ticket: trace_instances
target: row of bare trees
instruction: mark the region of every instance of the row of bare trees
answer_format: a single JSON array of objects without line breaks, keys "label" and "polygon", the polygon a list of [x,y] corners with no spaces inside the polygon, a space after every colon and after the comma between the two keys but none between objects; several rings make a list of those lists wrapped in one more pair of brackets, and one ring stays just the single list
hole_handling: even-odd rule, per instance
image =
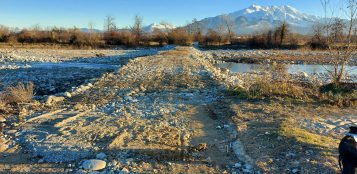
[{"label": "row of bare trees", "polygon": [[248,47],[253,48],[277,48],[288,47],[290,48],[299,46],[298,45],[298,39],[299,35],[294,33],[290,31],[289,25],[285,22],[284,22],[279,26],[274,29],[270,30],[266,32],[256,34],[248,38],[246,42]]}]

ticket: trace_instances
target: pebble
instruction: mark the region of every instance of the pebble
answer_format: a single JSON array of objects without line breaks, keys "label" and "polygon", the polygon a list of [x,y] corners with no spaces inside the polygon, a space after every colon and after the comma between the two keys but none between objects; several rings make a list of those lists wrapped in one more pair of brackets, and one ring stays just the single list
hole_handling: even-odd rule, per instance
[{"label": "pebble", "polygon": [[83,162],[82,167],[83,165],[83,169],[88,170],[96,171],[99,170],[104,169],[106,166],[106,162],[102,160],[92,159],[91,160],[87,160]]},{"label": "pebble", "polygon": [[18,131],[14,129],[10,130],[9,131],[8,129],[7,134],[14,134]]},{"label": "pebble", "polygon": [[6,122],[6,119],[2,116],[0,116],[0,123],[2,123]]},{"label": "pebble", "polygon": [[0,152],[2,152],[6,151],[9,147],[9,145],[5,144],[0,144]]},{"label": "pebble", "polygon": [[67,92],[65,92],[64,95],[65,97],[70,98],[72,97],[71,93]]},{"label": "pebble", "polygon": [[301,171],[298,169],[293,169],[292,172],[294,174],[299,173]]},{"label": "pebble", "polygon": [[66,99],[64,97],[60,97],[54,96],[50,95],[52,96],[48,96],[45,102],[47,104],[45,105],[51,106],[56,103],[61,102]]},{"label": "pebble", "polygon": [[242,166],[242,164],[240,163],[235,163],[234,168],[241,168]]}]

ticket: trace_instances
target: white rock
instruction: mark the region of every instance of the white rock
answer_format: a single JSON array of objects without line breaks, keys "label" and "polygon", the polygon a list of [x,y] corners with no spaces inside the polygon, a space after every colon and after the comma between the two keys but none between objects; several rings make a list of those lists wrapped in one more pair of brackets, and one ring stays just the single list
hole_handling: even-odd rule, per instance
[{"label": "white rock", "polygon": [[309,77],[309,75],[305,72],[301,72],[301,75],[305,78]]},{"label": "white rock", "polygon": [[65,92],[64,95],[65,97],[70,98],[72,97],[71,93],[67,92]]},{"label": "white rock", "polygon": [[106,166],[106,162],[102,160],[92,159],[91,160],[87,160],[83,162],[82,167],[83,165],[83,169],[88,170],[90,170],[94,171],[104,169]]}]

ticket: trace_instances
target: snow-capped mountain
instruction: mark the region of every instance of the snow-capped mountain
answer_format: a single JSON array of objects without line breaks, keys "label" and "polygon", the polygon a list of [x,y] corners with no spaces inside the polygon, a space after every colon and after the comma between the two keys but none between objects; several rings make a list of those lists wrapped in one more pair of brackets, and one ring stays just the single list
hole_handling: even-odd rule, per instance
[{"label": "snow-capped mountain", "polygon": [[177,27],[173,25],[168,23],[163,23],[157,24],[159,23],[154,23],[152,24],[151,24],[143,28],[144,31],[147,32],[153,32],[155,29],[163,31],[175,29]]},{"label": "snow-capped mountain", "polygon": [[291,30],[298,33],[303,34],[307,34],[311,32],[312,25],[323,19],[320,17],[303,13],[294,8],[290,6],[265,6],[253,5],[248,8],[224,15],[220,15],[215,17],[205,18],[197,23],[206,31],[211,28],[212,29],[216,29],[220,26],[224,25],[225,19],[229,18],[229,20],[233,21],[235,25],[235,31],[239,34],[250,34],[256,32],[267,30],[271,29],[279,25],[285,21],[290,25]]}]

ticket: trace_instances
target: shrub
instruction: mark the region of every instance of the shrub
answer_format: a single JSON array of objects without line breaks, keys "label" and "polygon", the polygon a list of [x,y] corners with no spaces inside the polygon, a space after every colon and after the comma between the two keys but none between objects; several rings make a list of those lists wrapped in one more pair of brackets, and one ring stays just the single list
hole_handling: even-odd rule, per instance
[{"label": "shrub", "polygon": [[10,32],[9,28],[4,26],[0,25],[0,42],[5,42],[8,38],[10,34]]},{"label": "shrub", "polygon": [[281,98],[300,99],[299,100],[308,98],[307,92],[303,85],[299,84],[298,82],[294,82],[290,77],[289,73],[288,73],[285,64],[278,64],[274,63],[264,68],[264,74],[258,76],[252,79],[250,78],[246,80],[243,86],[245,88],[236,88],[235,91],[236,94],[241,97],[245,97],[253,99],[261,99],[266,97],[268,98],[272,98],[276,97]]},{"label": "shrub", "polygon": [[31,102],[34,95],[34,84],[31,82],[27,83],[29,84],[19,83],[15,86],[11,86],[6,88],[5,94],[6,102],[9,103],[19,104],[22,103],[27,103]]},{"label": "shrub", "polygon": [[182,45],[188,45],[192,44],[193,40],[193,39],[189,33],[183,28],[177,28],[179,29],[175,29],[169,32],[168,36],[168,40],[169,44]]},{"label": "shrub", "polygon": [[331,104],[332,104],[340,106],[352,106],[357,105],[357,85],[354,83],[343,83],[339,84],[329,83],[331,84],[324,85],[320,87],[320,91],[322,95],[322,99],[326,100]]},{"label": "shrub", "polygon": [[314,39],[308,43],[309,47],[314,50],[325,50],[329,48],[329,47],[328,43],[324,40],[316,40]]}]

